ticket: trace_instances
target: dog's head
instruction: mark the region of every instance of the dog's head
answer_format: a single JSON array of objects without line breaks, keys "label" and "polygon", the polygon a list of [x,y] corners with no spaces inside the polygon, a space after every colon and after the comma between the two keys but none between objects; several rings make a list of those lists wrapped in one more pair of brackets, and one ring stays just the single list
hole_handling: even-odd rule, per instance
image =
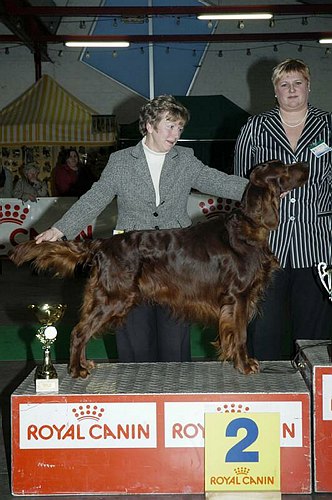
[{"label": "dog's head", "polygon": [[303,163],[285,164],[278,160],[272,160],[255,166],[250,175],[248,185],[243,196],[242,202],[246,213],[260,225],[269,230],[276,229],[279,222],[279,217],[280,195],[305,184],[309,176],[309,169],[307,164]]},{"label": "dog's head", "polygon": [[257,165],[252,171],[249,178],[250,182],[256,186],[271,189],[279,190],[279,195],[290,190],[301,186],[307,182],[309,174],[308,164],[299,162],[291,164],[285,164],[278,160],[273,160],[268,162]]}]

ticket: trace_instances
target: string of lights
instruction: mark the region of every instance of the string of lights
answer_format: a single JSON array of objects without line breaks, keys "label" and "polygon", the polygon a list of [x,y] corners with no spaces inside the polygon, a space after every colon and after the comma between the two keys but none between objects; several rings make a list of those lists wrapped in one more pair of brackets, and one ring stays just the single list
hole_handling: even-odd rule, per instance
[{"label": "string of lights", "polygon": [[[249,56],[254,52],[263,51],[270,49],[274,52],[278,52],[280,47],[283,47],[289,45],[297,47],[297,51],[302,53],[307,50],[319,50],[327,56],[332,55],[332,48],[329,47],[325,48],[320,45],[303,44],[296,44],[292,42],[283,42],[276,44],[260,44],[256,46],[247,47],[245,44],[241,44],[241,47],[238,46],[229,48],[221,48],[213,49],[210,44],[209,53],[214,53],[219,57],[223,57],[229,53],[242,52]],[[98,52],[109,53],[114,57],[120,55],[122,50],[131,51],[136,51],[143,55],[148,52],[149,44],[138,46],[137,47],[133,46],[123,49],[117,50],[106,48],[85,50],[85,58],[91,58],[91,51],[97,50]],[[168,45],[166,46],[158,44],[154,44],[156,48],[163,48],[166,54],[171,55],[173,51],[183,51],[190,52],[193,57],[200,58],[205,51],[205,49],[199,49],[191,47],[180,47],[177,45],[172,46]],[[24,47],[24,44],[18,44],[14,45],[9,45],[0,49],[0,55],[9,55],[13,49]],[[62,48],[56,48],[50,47],[49,51],[57,54],[58,57],[64,57],[66,52],[72,52],[74,51],[67,47],[65,52]]]}]

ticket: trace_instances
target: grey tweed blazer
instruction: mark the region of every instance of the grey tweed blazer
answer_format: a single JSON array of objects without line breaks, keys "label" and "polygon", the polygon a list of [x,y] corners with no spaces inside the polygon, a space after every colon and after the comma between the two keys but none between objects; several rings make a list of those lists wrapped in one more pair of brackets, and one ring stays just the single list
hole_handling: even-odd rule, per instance
[{"label": "grey tweed blazer", "polygon": [[192,222],[187,211],[187,202],[191,189],[195,189],[203,193],[232,199],[240,200],[245,187],[248,181],[241,177],[229,175],[205,165],[195,157],[192,149],[176,146],[166,154],[160,178],[160,205],[156,206],[156,195],[141,141],[136,146],[121,150],[111,154],[99,180],[93,184],[90,190],[79,199],[54,226],[66,235],[68,239],[72,239],[101,213],[116,196],[118,209],[117,229],[126,230],[159,229],[188,227]]}]

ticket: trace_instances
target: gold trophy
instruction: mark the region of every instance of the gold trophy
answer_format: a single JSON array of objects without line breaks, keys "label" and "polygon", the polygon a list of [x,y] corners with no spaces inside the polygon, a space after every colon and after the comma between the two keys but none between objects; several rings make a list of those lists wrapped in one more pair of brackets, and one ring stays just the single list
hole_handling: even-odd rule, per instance
[{"label": "gold trophy", "polygon": [[318,265],[318,273],[322,284],[328,293],[329,294],[329,298],[332,302],[332,266],[328,266],[325,262],[320,262]]},{"label": "gold trophy", "polygon": [[58,378],[57,373],[51,359],[50,349],[52,344],[55,342],[57,335],[57,330],[54,325],[57,322],[62,318],[66,308],[66,305],[60,304],[39,304],[41,305],[31,304],[27,307],[32,310],[39,322],[42,326],[37,330],[36,336],[41,343],[44,351],[44,356],[43,363],[36,368],[35,376],[36,392],[58,392]]}]

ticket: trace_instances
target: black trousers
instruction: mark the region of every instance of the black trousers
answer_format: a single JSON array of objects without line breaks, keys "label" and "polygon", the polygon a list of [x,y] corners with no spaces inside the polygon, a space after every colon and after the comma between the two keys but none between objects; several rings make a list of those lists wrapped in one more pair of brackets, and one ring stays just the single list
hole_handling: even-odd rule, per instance
[{"label": "black trousers", "polygon": [[275,273],[272,283],[268,288],[264,299],[261,304],[261,313],[250,324],[248,328],[248,350],[251,355],[261,360],[279,360],[286,357],[281,355],[285,349],[287,338],[292,340],[288,350],[291,358],[295,353],[294,346],[296,339],[317,340],[332,339],[332,302],[328,299],[328,295],[319,280],[318,274],[315,268],[292,269],[289,264],[286,267]]},{"label": "black trousers", "polygon": [[158,305],[142,304],[131,310],[127,317],[124,325],[117,329],[116,334],[116,340],[118,355],[119,362],[152,362],[191,361],[190,332],[190,325],[174,318],[168,309]]}]

